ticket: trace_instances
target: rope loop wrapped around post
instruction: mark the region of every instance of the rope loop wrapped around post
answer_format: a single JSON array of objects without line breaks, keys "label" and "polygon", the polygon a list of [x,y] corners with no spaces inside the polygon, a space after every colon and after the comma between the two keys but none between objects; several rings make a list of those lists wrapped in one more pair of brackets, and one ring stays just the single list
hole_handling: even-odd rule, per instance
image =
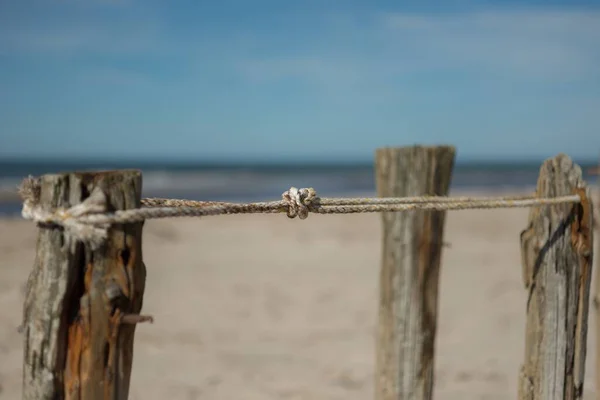
[{"label": "rope loop wrapped around post", "polygon": [[93,224],[85,223],[82,217],[95,214],[101,214],[107,211],[106,195],[101,189],[97,188],[93,190],[89,197],[82,202],[67,209],[61,208],[53,210],[46,210],[41,207],[40,202],[40,181],[32,177],[27,177],[19,188],[19,192],[23,199],[22,213],[23,218],[33,220],[41,224],[55,224],[63,227],[68,239],[75,238],[88,243],[95,249],[101,246],[106,238],[110,224],[106,222],[102,222]]}]

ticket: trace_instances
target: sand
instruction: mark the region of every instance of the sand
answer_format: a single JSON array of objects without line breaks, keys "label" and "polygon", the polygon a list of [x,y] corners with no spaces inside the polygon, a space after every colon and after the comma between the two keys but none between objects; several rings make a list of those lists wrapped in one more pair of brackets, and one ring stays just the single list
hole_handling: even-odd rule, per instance
[{"label": "sand", "polygon": [[[311,215],[307,220],[290,220],[282,215],[230,216],[145,222],[143,249],[148,272],[144,312],[155,316],[155,323],[139,325],[137,331],[130,399],[206,399],[241,400],[296,399],[361,400],[373,398],[374,336],[378,296],[377,284],[380,254],[380,216],[375,214],[332,216]],[[525,227],[528,210],[521,209],[452,211],[448,213],[446,241],[451,245],[443,252],[440,291],[440,312],[436,364],[436,399],[516,399],[518,369],[523,357],[526,294],[521,279],[518,233]],[[22,289],[33,262],[36,230],[31,222],[14,219],[0,220],[0,399],[20,399],[22,336],[16,331],[21,319]],[[594,392],[595,329],[593,316],[590,325],[585,398],[592,399]]]}]

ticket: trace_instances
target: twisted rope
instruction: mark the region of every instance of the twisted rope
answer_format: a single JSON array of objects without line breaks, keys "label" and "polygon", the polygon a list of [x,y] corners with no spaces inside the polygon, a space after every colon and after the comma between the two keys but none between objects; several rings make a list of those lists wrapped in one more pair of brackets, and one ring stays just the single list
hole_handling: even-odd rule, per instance
[{"label": "twisted rope", "polygon": [[[320,198],[319,201],[320,206],[341,205],[394,204],[429,203],[427,202],[444,203],[466,202],[479,201],[504,201],[527,200],[535,197],[524,195],[519,196],[480,197],[470,197],[462,196],[453,197],[425,196],[394,198],[371,198],[367,197],[347,198]],[[229,204],[231,203],[219,202],[157,198],[145,198],[141,200],[141,204],[146,207],[170,207],[174,206],[179,207],[183,206],[192,207],[204,207],[208,205],[223,204]]]},{"label": "twisted rope", "polygon": [[452,210],[509,208],[576,203],[582,201],[578,195],[570,195],[551,198],[541,198],[533,196],[480,197],[449,197],[429,196],[398,198],[319,198],[313,188],[298,189],[293,187],[282,194],[282,200],[266,202],[244,203],[211,202],[171,199],[149,198],[142,200],[142,208],[107,212],[106,197],[99,189],[92,192],[89,198],[79,204],[67,209],[44,210],[39,203],[40,192],[39,181],[31,177],[24,180],[19,191],[23,199],[22,217],[41,223],[56,224],[64,227],[68,234],[80,240],[89,242],[94,246],[98,246],[105,240],[110,225],[117,224],[141,222],[147,219],[178,217],[191,217],[234,214],[286,213],[289,218],[307,219],[309,213],[326,214],[343,214],[377,212],[394,212],[416,210]]}]

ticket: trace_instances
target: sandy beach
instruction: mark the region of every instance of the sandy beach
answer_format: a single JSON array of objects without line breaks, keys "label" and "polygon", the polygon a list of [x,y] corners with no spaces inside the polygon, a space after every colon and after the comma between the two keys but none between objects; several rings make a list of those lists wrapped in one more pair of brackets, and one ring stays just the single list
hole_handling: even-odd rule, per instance
[{"label": "sandy beach", "polygon": [[[253,215],[147,221],[144,229],[143,248],[148,274],[143,312],[154,316],[155,324],[141,324],[137,329],[130,400],[174,399],[248,400],[291,399],[365,400],[373,398],[374,351],[380,253],[380,215],[373,214],[330,216],[312,215],[306,220],[290,220],[282,215]],[[445,239],[451,246],[443,250],[440,292],[440,315],[437,345],[435,398],[448,400],[493,399],[516,399],[518,369],[523,359],[526,292],[521,277],[519,234],[526,224],[528,209],[449,211]],[[13,218],[0,220],[0,399],[20,399],[22,336],[16,331],[21,319],[22,289],[34,259],[36,228],[31,222]],[[595,328],[593,315],[590,321],[585,399],[594,398]]]}]

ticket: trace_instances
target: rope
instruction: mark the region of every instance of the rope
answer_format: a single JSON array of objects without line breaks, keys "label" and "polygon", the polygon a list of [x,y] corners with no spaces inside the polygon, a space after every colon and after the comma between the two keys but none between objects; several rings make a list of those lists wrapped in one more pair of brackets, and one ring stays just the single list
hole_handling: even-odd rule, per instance
[{"label": "rope", "polygon": [[44,210],[39,203],[40,197],[40,181],[30,177],[25,179],[19,189],[23,202],[22,216],[38,223],[55,224],[62,226],[68,234],[80,240],[90,242],[93,247],[98,246],[106,239],[108,230],[111,224],[135,223],[150,219],[177,217],[192,217],[235,214],[286,213],[289,218],[307,219],[309,213],[326,214],[344,214],[378,212],[394,212],[416,210],[434,210],[439,211],[452,210],[509,208],[576,203],[582,201],[578,195],[570,195],[548,198],[529,196],[485,197],[450,197],[430,196],[395,198],[318,198],[315,189],[309,188],[298,189],[294,187],[283,193],[280,201],[245,203],[232,203],[153,198],[142,199],[142,208],[107,212],[106,197],[100,189],[94,190],[84,202],[67,209]]},{"label": "rope", "polygon": [[[319,199],[319,204],[323,206],[328,205],[356,205],[379,204],[400,204],[423,203],[448,203],[461,202],[484,201],[504,201],[527,200],[535,197],[523,195],[521,196],[480,197],[463,197],[459,196],[455,197],[425,196],[395,198],[391,197],[387,198],[370,198],[366,197],[350,198],[323,198]],[[141,204],[146,207],[206,207],[207,205],[224,204],[229,204],[224,202],[202,201],[178,199],[154,198],[145,198],[141,200]]]}]

